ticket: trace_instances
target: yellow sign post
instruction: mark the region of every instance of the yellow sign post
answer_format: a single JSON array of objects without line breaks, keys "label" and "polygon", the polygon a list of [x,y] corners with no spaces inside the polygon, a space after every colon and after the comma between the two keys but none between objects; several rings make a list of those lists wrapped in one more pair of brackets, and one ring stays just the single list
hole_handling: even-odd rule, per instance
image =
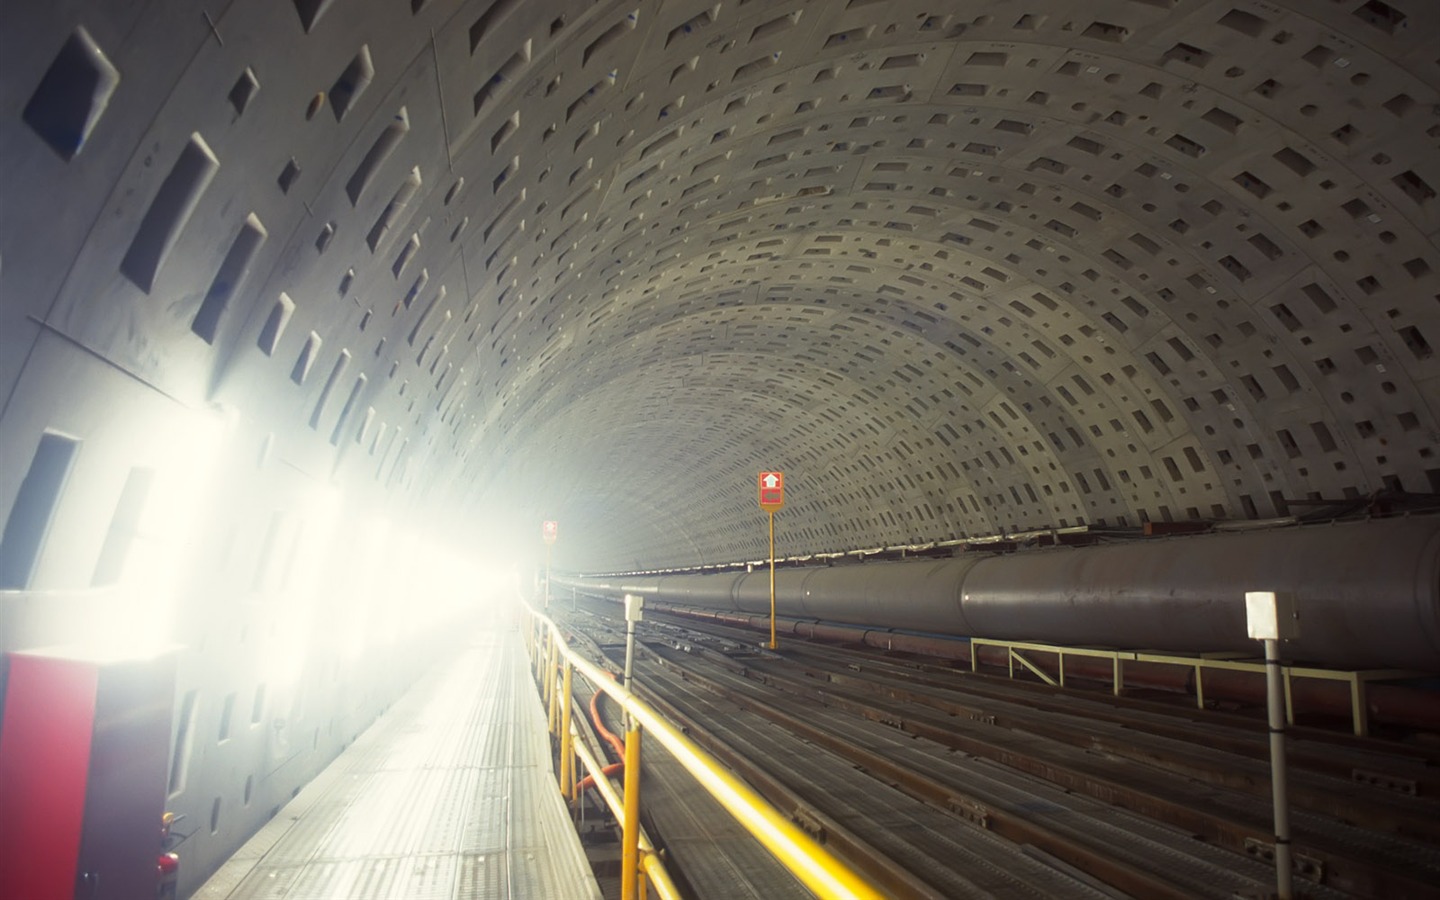
[{"label": "yellow sign post", "polygon": [[759,472],[758,481],[758,498],[760,507],[768,513],[769,521],[770,606],[770,640],[767,648],[773,650],[778,648],[776,637],[776,600],[775,577],[774,524],[774,513],[784,506],[784,476],[782,471]]}]

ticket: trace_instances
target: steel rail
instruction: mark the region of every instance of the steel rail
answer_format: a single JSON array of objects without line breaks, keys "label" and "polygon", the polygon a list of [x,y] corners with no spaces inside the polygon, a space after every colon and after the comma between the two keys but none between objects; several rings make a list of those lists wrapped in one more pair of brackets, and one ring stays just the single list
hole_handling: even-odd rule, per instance
[{"label": "steel rail", "polygon": [[[1133,784],[1103,774],[1099,768],[1079,768],[1047,754],[1032,757],[1003,741],[997,744],[978,737],[959,734],[949,720],[962,712],[958,705],[945,704],[930,696],[919,703],[947,715],[928,716],[915,710],[901,714],[892,704],[867,699],[859,693],[866,680],[851,670],[835,673],[829,682],[779,673],[767,659],[735,661],[713,651],[702,650],[700,656],[733,678],[764,688],[891,726],[1036,776],[1070,791],[1110,802],[1125,798],[1120,804],[1150,818],[1205,835],[1212,841],[1242,854],[1266,843],[1264,823],[1233,821],[1219,811],[1167,798],[1141,782]],[[786,712],[772,700],[724,686],[710,676],[672,658],[665,662],[686,673],[684,678],[705,683],[719,695],[843,755],[850,756],[855,763],[884,773],[887,780],[910,783],[917,794],[935,796],[943,806],[953,793],[886,761],[861,752],[847,739],[833,737]],[[1389,870],[1382,860],[1371,860],[1344,847],[1337,837],[1324,838],[1314,835],[1303,868],[1325,873],[1325,882],[1366,892],[1409,894],[1418,888],[1417,873],[1405,874]],[[865,687],[885,693],[890,700],[918,702],[902,689],[872,682]],[[1424,842],[1430,831],[1411,816],[1405,819],[1417,825],[1409,830],[1411,838]],[[1343,822],[1348,818],[1329,810],[1316,813]],[[1058,844],[1049,852],[1066,855]],[[816,665],[810,675],[825,671]],[[1239,794],[1255,793],[1230,787]],[[997,810],[989,811],[998,825]],[[1060,743],[1089,743],[1071,739]],[[1123,877],[1133,877],[1133,873],[1117,872]],[[849,691],[839,685],[851,682]]]},{"label": "steel rail", "polygon": [[[1191,894],[1169,881],[1116,859],[1098,854],[1093,846],[1084,845],[1039,820],[981,800],[952,785],[941,784],[926,775],[855,744],[854,739],[803,720],[799,714],[729,687],[709,675],[664,659],[663,664],[674,669],[676,676],[759,717],[778,724],[785,730],[838,756],[852,765],[930,805],[980,825],[984,829],[1020,845],[1031,845],[1122,891],[1134,896],[1182,900]],[[700,722],[691,722],[693,728],[700,728]]]},{"label": "steel rail", "polygon": [[[1131,727],[1142,717],[1148,734],[1191,741],[1197,727],[1207,727],[1207,747],[1263,761],[1267,759],[1263,721],[1207,707],[1202,713],[1193,706],[1128,697],[1116,698],[1067,688],[1064,693],[1040,689],[1035,683],[986,678],[988,663],[983,663],[979,675],[987,680],[965,680],[965,696],[1010,705],[1019,702],[1037,711],[1073,714],[1077,696],[1087,704],[1086,717]],[[887,658],[874,649],[844,649],[806,639],[790,643],[786,657],[822,671],[881,678],[951,692],[958,690],[955,680],[957,669],[939,662],[907,661]],[[1298,763],[1316,772],[1350,780],[1357,756],[1374,755],[1377,745],[1369,739],[1318,726],[1297,726],[1297,733],[1303,733],[1304,741],[1289,748],[1292,765]],[[1440,756],[1422,745],[1390,743],[1383,750],[1397,772],[1394,780],[1413,784],[1412,794],[1429,795],[1440,793],[1440,779],[1434,775]],[[653,617],[670,627],[752,645],[753,632],[735,626],[661,610]]]},{"label": "steel rail", "polygon": [[[717,664],[768,684],[761,671],[813,690],[815,678],[839,690],[826,690],[826,697],[849,691],[875,693],[945,714],[936,722],[943,731],[954,716],[1041,735],[1059,743],[1111,754],[1256,797],[1269,796],[1264,733],[1253,720],[1207,711],[1202,716],[1183,707],[1085,694],[1085,711],[1076,709],[1074,694],[1059,696],[1033,685],[1021,693],[1004,682],[977,681],[952,669],[875,658],[863,652],[794,641],[785,656],[809,679],[794,682],[762,660],[741,665],[706,647],[701,652]],[[1374,743],[1324,730],[1302,729],[1306,738],[1286,750],[1300,782],[1291,786],[1291,800],[1314,812],[1371,829],[1431,842],[1440,840],[1440,820],[1432,809],[1414,808],[1413,798],[1433,795],[1440,786],[1433,776],[1434,763],[1411,746],[1380,747]],[[697,635],[729,635],[732,629],[710,623],[667,623],[663,627]],[[872,719],[891,718],[888,705],[871,703],[879,709],[858,713]],[[1193,745],[1197,727],[1206,730],[1204,747],[1176,748],[1175,740]],[[922,714],[911,729],[912,715],[906,717],[906,731],[926,732],[929,720]],[[1229,753],[1243,758],[1224,767],[1206,754]],[[1355,785],[1335,790],[1334,777]]]}]

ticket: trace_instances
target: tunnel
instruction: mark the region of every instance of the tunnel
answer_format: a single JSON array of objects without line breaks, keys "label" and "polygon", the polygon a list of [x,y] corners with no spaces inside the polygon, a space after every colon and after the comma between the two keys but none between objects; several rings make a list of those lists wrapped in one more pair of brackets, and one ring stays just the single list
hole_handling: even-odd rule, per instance
[{"label": "tunnel", "polygon": [[[193,890],[418,678],[461,621],[494,614],[476,591],[557,572],[614,576],[754,567],[771,554],[756,473],[784,472],[786,505],[774,516],[774,555],[799,563],[1023,548],[1026,544],[1161,538],[1183,555],[1187,531],[1252,532],[1432,512],[1440,492],[1440,198],[1440,8],[1424,0],[380,0],[212,0],[202,3],[9,3],[0,20],[0,651],[83,644],[96,660],[147,652],[170,668],[119,677],[144,696],[160,749],[152,801],[190,822],[180,894]],[[1434,641],[1437,584],[1430,577],[1426,626]],[[559,525],[548,552],[541,522]]]}]

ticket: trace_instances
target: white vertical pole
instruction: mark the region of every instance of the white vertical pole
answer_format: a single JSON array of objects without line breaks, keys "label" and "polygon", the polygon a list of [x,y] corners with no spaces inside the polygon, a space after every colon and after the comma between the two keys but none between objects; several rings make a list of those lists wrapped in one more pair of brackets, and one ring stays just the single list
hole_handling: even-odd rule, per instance
[{"label": "white vertical pole", "polygon": [[1290,825],[1288,811],[1288,792],[1285,747],[1285,734],[1287,718],[1286,690],[1279,649],[1280,640],[1299,638],[1299,617],[1294,593],[1267,591],[1247,591],[1245,597],[1248,637],[1262,641],[1264,646],[1267,695],[1267,714],[1270,748],[1277,894],[1280,900],[1292,900],[1293,881]]},{"label": "white vertical pole", "polygon": [[[626,594],[624,598],[627,628],[626,633],[626,651],[622,686],[627,690],[631,690],[636,623],[643,618],[643,597],[638,595]],[[624,716],[627,730],[635,727],[627,709]]]},{"label": "white vertical pole", "polygon": [[635,620],[627,620],[626,647],[624,673],[622,685],[628,690],[631,682],[635,639]]},{"label": "white vertical pole", "polygon": [[1288,788],[1285,743],[1286,726],[1283,697],[1281,663],[1279,657],[1279,641],[1267,638],[1264,642],[1267,685],[1267,700],[1272,778],[1272,791],[1274,815],[1276,877],[1278,900],[1292,900],[1292,868],[1288,811]]}]

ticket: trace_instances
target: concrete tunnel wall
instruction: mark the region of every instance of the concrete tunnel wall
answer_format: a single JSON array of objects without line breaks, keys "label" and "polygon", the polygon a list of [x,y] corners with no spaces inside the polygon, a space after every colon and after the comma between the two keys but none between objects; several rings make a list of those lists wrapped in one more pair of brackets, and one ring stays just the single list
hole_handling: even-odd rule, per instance
[{"label": "concrete tunnel wall", "polygon": [[[1423,0],[1005,2],[606,0],[224,0],[199,7],[158,3],[11,4],[0,17],[0,600],[6,648],[96,633],[182,643],[170,804],[200,827],[184,848],[191,887],[401,689],[405,676],[359,662],[383,653],[404,673],[467,594],[475,558],[538,560],[537,522],[559,519],[558,567],[611,572],[759,558],[766,540],[752,491],[756,470],[785,469],[791,494],[776,533],[782,555],[981,536],[1028,528],[1272,517],[1311,501],[1440,489],[1437,410],[1440,10]],[[251,711],[250,727],[217,742],[227,708]]]}]

